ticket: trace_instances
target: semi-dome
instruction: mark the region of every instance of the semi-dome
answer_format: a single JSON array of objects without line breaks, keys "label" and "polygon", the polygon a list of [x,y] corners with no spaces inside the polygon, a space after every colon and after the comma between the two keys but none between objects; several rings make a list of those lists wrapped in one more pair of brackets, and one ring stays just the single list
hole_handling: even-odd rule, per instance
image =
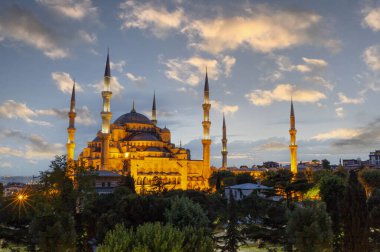
[{"label": "semi-dome", "polygon": [[158,141],[158,139],[155,135],[147,133],[142,133],[135,135],[130,138],[129,141]]},{"label": "semi-dome", "polygon": [[133,123],[148,124],[152,125],[152,123],[145,115],[138,113],[134,111],[132,111],[129,113],[123,114],[114,121],[114,124],[121,126],[123,126],[128,123]]}]

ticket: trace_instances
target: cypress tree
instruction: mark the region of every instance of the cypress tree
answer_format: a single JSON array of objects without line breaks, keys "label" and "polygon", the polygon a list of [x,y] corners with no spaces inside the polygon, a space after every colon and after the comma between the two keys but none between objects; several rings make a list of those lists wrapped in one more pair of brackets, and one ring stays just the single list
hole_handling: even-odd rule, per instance
[{"label": "cypress tree", "polygon": [[343,250],[347,252],[369,252],[369,237],[368,214],[368,210],[366,202],[366,195],[364,189],[358,180],[357,171],[350,171],[348,183],[346,188],[342,206],[343,232],[344,230],[343,245]]}]

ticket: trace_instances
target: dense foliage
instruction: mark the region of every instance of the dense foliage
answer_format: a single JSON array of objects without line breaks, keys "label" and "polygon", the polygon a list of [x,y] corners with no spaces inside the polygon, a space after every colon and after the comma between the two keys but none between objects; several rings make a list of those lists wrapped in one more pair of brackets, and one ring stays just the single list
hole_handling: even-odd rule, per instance
[{"label": "dense foliage", "polygon": [[[213,174],[209,181],[214,189],[206,192],[193,190],[167,190],[158,178],[155,184],[157,190],[136,194],[133,177],[125,176],[112,194],[98,195],[95,189],[96,171],[75,167],[75,178],[74,183],[67,175],[65,157],[61,156],[52,161],[49,170],[40,173],[40,184],[26,187],[22,194],[28,195],[20,200],[16,196],[6,197],[0,194],[0,246],[6,246],[6,241],[25,245],[29,251],[91,251],[91,246],[100,246],[99,251],[213,251],[217,249],[225,251],[237,251],[244,243],[252,244],[272,250],[274,245],[283,248],[287,251],[292,251],[292,247],[298,251],[380,251],[380,195],[379,170],[365,169],[348,173],[341,167],[335,171],[327,167],[317,171],[308,170],[294,174],[285,169],[263,171],[259,178],[254,178],[248,173],[235,174],[229,171],[220,171]],[[238,184],[258,181],[274,189],[267,191],[256,191],[238,202],[230,195],[224,195],[224,187]]]}]

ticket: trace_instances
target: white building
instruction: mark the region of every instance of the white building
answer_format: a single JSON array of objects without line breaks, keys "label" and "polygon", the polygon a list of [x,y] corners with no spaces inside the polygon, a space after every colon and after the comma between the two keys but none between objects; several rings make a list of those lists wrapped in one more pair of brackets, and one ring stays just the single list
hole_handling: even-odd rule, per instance
[{"label": "white building", "polygon": [[225,197],[229,200],[232,192],[232,197],[236,200],[241,200],[249,196],[253,191],[257,191],[258,196],[264,196],[261,191],[269,190],[273,190],[273,188],[272,187],[268,187],[260,184],[248,183],[244,183],[246,184],[240,184],[232,186],[225,187],[224,191]]}]

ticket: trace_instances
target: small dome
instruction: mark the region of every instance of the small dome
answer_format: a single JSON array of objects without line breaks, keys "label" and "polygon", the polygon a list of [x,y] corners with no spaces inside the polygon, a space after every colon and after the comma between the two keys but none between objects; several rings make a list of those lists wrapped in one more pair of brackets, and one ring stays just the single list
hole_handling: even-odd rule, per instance
[{"label": "small dome", "polygon": [[158,141],[158,139],[155,135],[147,133],[142,133],[135,135],[130,138],[129,141]]},{"label": "small dome", "polygon": [[159,148],[155,147],[150,147],[146,149],[146,151],[155,152],[161,152],[161,150]]},{"label": "small dome", "polygon": [[170,133],[170,131],[167,127],[166,129],[166,125],[161,131],[163,133]]},{"label": "small dome", "polygon": [[114,124],[121,126],[123,126],[126,124],[130,123],[134,123],[147,124],[152,125],[152,124],[151,120],[146,117],[145,115],[138,113],[133,110],[129,113],[123,114],[114,121]]}]

